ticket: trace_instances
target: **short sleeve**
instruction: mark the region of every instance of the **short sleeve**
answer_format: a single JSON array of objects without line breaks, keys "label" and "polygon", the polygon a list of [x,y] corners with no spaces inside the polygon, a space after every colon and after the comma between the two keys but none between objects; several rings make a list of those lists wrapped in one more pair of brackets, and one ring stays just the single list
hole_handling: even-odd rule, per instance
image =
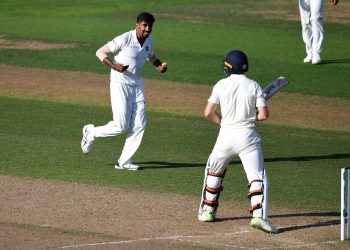
[{"label": "short sleeve", "polygon": [[219,96],[219,89],[218,85],[215,85],[213,88],[213,90],[210,97],[209,96],[208,102],[216,104],[219,104],[220,103]]},{"label": "short sleeve", "polygon": [[111,41],[110,41],[107,43],[109,48],[110,49],[112,53],[114,53],[118,51],[125,46],[126,42],[126,38],[122,35],[116,37]]},{"label": "short sleeve", "polygon": [[268,106],[268,102],[267,101],[263,96],[263,91],[260,85],[258,85],[257,90],[257,96],[256,103],[256,107],[267,106]]}]

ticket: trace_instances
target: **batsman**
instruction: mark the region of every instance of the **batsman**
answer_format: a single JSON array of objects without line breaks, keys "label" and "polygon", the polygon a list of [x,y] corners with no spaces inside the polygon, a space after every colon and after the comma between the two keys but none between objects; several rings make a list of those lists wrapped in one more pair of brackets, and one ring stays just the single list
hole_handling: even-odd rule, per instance
[{"label": "batsman", "polygon": [[205,117],[216,124],[220,125],[220,130],[214,147],[207,162],[204,177],[204,183],[202,191],[202,197],[199,208],[198,215],[198,220],[206,222],[214,222],[219,202],[220,193],[223,189],[223,182],[228,164],[235,156],[239,156],[243,165],[248,181],[250,205],[249,210],[252,214],[251,226],[268,233],[277,233],[278,231],[269,221],[267,215],[267,179],[265,171],[260,137],[255,128],[255,122],[267,120],[269,115],[267,100],[264,98],[262,87],[257,83],[244,75],[248,70],[248,59],[244,52],[238,50],[234,50],[229,52],[223,61],[223,65],[226,78],[222,79],[215,84],[204,111]]}]

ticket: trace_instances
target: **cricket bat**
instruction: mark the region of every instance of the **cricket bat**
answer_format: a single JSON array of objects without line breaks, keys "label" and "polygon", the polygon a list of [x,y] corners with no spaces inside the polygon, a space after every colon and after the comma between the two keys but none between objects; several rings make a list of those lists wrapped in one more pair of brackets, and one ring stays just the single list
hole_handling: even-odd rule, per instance
[{"label": "cricket bat", "polygon": [[263,95],[266,100],[268,100],[269,99],[284,87],[287,85],[288,85],[288,81],[285,77],[281,76],[267,86],[263,91]]}]

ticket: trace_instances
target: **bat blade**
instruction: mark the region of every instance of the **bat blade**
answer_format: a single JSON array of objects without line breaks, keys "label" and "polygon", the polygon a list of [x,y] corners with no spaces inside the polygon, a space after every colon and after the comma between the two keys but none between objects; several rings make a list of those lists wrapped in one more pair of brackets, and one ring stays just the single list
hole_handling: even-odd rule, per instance
[{"label": "bat blade", "polygon": [[268,100],[269,99],[284,87],[287,85],[288,85],[288,81],[285,77],[281,76],[267,86],[263,91],[263,95],[266,100]]}]

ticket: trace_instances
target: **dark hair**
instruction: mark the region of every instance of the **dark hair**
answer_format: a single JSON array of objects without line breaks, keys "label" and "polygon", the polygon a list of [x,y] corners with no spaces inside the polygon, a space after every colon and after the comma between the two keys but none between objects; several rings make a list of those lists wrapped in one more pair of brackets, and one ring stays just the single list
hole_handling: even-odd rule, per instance
[{"label": "dark hair", "polygon": [[147,23],[153,24],[155,21],[155,19],[153,15],[147,12],[143,12],[139,14],[137,18],[137,23],[143,22],[143,21]]}]

